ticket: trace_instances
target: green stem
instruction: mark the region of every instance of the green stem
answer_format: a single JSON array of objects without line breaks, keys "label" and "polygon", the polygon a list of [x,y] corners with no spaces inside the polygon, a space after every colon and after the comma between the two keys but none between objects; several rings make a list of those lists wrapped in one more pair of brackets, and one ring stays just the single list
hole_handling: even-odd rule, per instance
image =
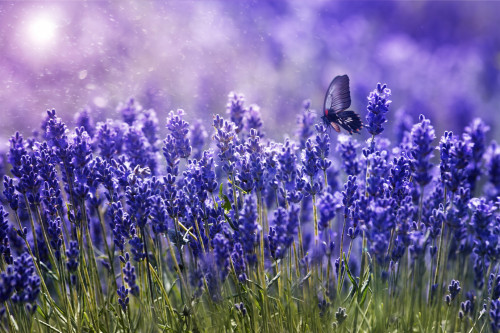
[{"label": "green stem", "polygon": [[30,207],[30,203],[28,201],[26,193],[23,193],[23,195],[28,213],[31,227],[35,250],[36,260],[38,264],[39,266],[40,264],[40,258],[38,246],[38,243],[34,221]]},{"label": "green stem", "polygon": [[235,212],[235,216],[237,221],[239,220],[239,211],[237,198],[236,193],[235,180],[234,173],[232,173],[230,174],[231,180],[231,186],[233,193],[233,199]]},{"label": "green stem", "polygon": [[421,223],[423,207],[424,190],[424,186],[421,186],[420,189],[420,196],[419,200],[418,217],[418,230],[421,230]]},{"label": "green stem", "polygon": [[268,304],[267,295],[266,280],[265,267],[264,262],[265,264],[264,240],[264,225],[262,217],[262,208],[261,203],[260,192],[257,192],[257,207],[258,215],[257,219],[262,229],[260,233],[260,254],[261,260],[259,260],[260,282],[263,289],[262,294],[263,294],[263,298],[262,311],[264,327],[265,331],[269,330],[268,329],[268,319],[267,317],[268,313],[267,302]]},{"label": "green stem", "polygon": [[[349,244],[348,254],[346,258],[347,263],[346,261],[345,265],[347,265],[349,262],[351,253],[353,244],[353,243],[352,239],[351,242]],[[341,284],[339,290],[342,290],[344,279],[345,281],[346,268],[343,273],[342,271],[342,274],[340,282]],[[361,279],[361,276],[360,277]]]},{"label": "green stem", "polygon": [[317,211],[315,195],[312,195],[313,209],[314,226],[315,244],[317,247],[318,243],[318,238],[319,234],[318,225]]},{"label": "green stem", "polygon": [[[151,304],[154,304],[154,299],[155,301],[153,286],[150,269],[149,254],[147,243],[148,243],[148,239],[144,226],[142,226],[141,229],[141,235],[143,239],[146,256],[147,269],[146,269],[148,280],[150,292],[151,300]],[[154,306],[153,309],[154,311]]]},{"label": "green stem", "polygon": [[347,216],[345,215],[344,214],[344,219],[341,237],[340,248],[339,266],[338,271],[337,294],[338,293],[339,295],[341,291],[340,286],[341,288],[341,272],[343,260],[343,246],[344,236],[346,225]]}]

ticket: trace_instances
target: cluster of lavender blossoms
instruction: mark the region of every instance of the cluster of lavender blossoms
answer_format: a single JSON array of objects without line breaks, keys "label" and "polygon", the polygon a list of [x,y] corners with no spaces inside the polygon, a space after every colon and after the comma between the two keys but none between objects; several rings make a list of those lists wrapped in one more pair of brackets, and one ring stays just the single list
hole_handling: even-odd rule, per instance
[{"label": "cluster of lavender blossoms", "polygon": [[[142,108],[134,98],[117,107],[122,119],[95,123],[88,108],[75,116],[76,128],[72,131],[53,109],[48,111],[40,132],[26,139],[18,132],[11,137],[9,150],[2,157],[3,183],[0,210],[0,323],[3,330],[43,331],[51,328],[57,331],[214,331],[329,331],[348,327],[349,331],[377,331],[408,330],[418,324],[422,330],[468,331],[477,326],[500,332],[500,148],[496,142],[487,143],[489,127],[477,118],[459,135],[446,131],[438,142],[431,121],[421,114],[417,123],[408,126],[408,119],[397,119],[394,144],[381,135],[389,110],[391,91],[381,83],[369,96],[366,119],[369,136],[366,145],[351,136],[337,135],[321,124],[317,125],[313,112],[299,112],[296,135],[278,143],[265,137],[259,106],[246,104],[243,94],[229,93],[226,117],[214,115],[211,130],[200,121],[188,124],[183,110],[170,111],[164,124],[155,110]],[[160,126],[165,126],[166,135],[162,141]]]}]

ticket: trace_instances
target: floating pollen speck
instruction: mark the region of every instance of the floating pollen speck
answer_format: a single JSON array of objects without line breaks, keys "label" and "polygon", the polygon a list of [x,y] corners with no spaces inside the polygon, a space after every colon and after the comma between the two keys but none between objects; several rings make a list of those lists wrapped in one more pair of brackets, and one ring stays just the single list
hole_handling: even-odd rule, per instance
[{"label": "floating pollen speck", "polygon": [[105,98],[100,96],[93,98],[93,103],[98,107],[103,108],[107,106],[108,102],[109,101]]},{"label": "floating pollen speck", "polygon": [[86,78],[88,74],[87,70],[81,70],[78,74],[78,78],[81,80],[85,79]]}]

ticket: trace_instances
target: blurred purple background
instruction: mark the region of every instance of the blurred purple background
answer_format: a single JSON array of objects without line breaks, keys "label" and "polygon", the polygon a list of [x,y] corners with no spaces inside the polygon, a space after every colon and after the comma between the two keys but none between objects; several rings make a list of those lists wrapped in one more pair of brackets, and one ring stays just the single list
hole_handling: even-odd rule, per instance
[{"label": "blurred purple background", "polygon": [[433,121],[439,134],[445,129],[460,131],[473,117],[481,116],[492,126],[492,137],[499,139],[500,107],[500,30],[497,25],[500,2],[436,2],[414,1],[406,2],[290,0],[286,1],[203,1],[145,2],[141,1],[85,2],[70,1],[0,2],[0,139],[4,142],[16,129],[26,134],[38,129],[47,108],[53,108],[70,124],[74,114],[85,107],[90,108],[96,121],[118,116],[116,106],[133,95],[144,108],[155,108],[162,123],[170,109],[186,109],[187,120],[200,119],[209,127],[214,113],[224,114],[227,95],[232,90],[245,94],[247,103],[261,106],[265,129],[269,137],[279,139],[294,126],[304,99],[310,98],[314,109],[320,109],[328,83],[336,75],[347,73],[350,77],[353,109],[361,112],[364,120],[368,94],[380,80],[393,90],[390,122],[397,109],[403,109],[415,119],[422,112]]}]

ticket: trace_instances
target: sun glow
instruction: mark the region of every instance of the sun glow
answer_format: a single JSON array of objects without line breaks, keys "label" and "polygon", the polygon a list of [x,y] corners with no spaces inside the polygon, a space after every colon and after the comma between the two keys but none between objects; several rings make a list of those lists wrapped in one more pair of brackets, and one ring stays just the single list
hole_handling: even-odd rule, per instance
[{"label": "sun glow", "polygon": [[57,30],[57,26],[52,17],[46,16],[40,16],[34,18],[28,22],[27,36],[29,40],[33,44],[38,47],[45,47],[52,43],[56,36]]}]

